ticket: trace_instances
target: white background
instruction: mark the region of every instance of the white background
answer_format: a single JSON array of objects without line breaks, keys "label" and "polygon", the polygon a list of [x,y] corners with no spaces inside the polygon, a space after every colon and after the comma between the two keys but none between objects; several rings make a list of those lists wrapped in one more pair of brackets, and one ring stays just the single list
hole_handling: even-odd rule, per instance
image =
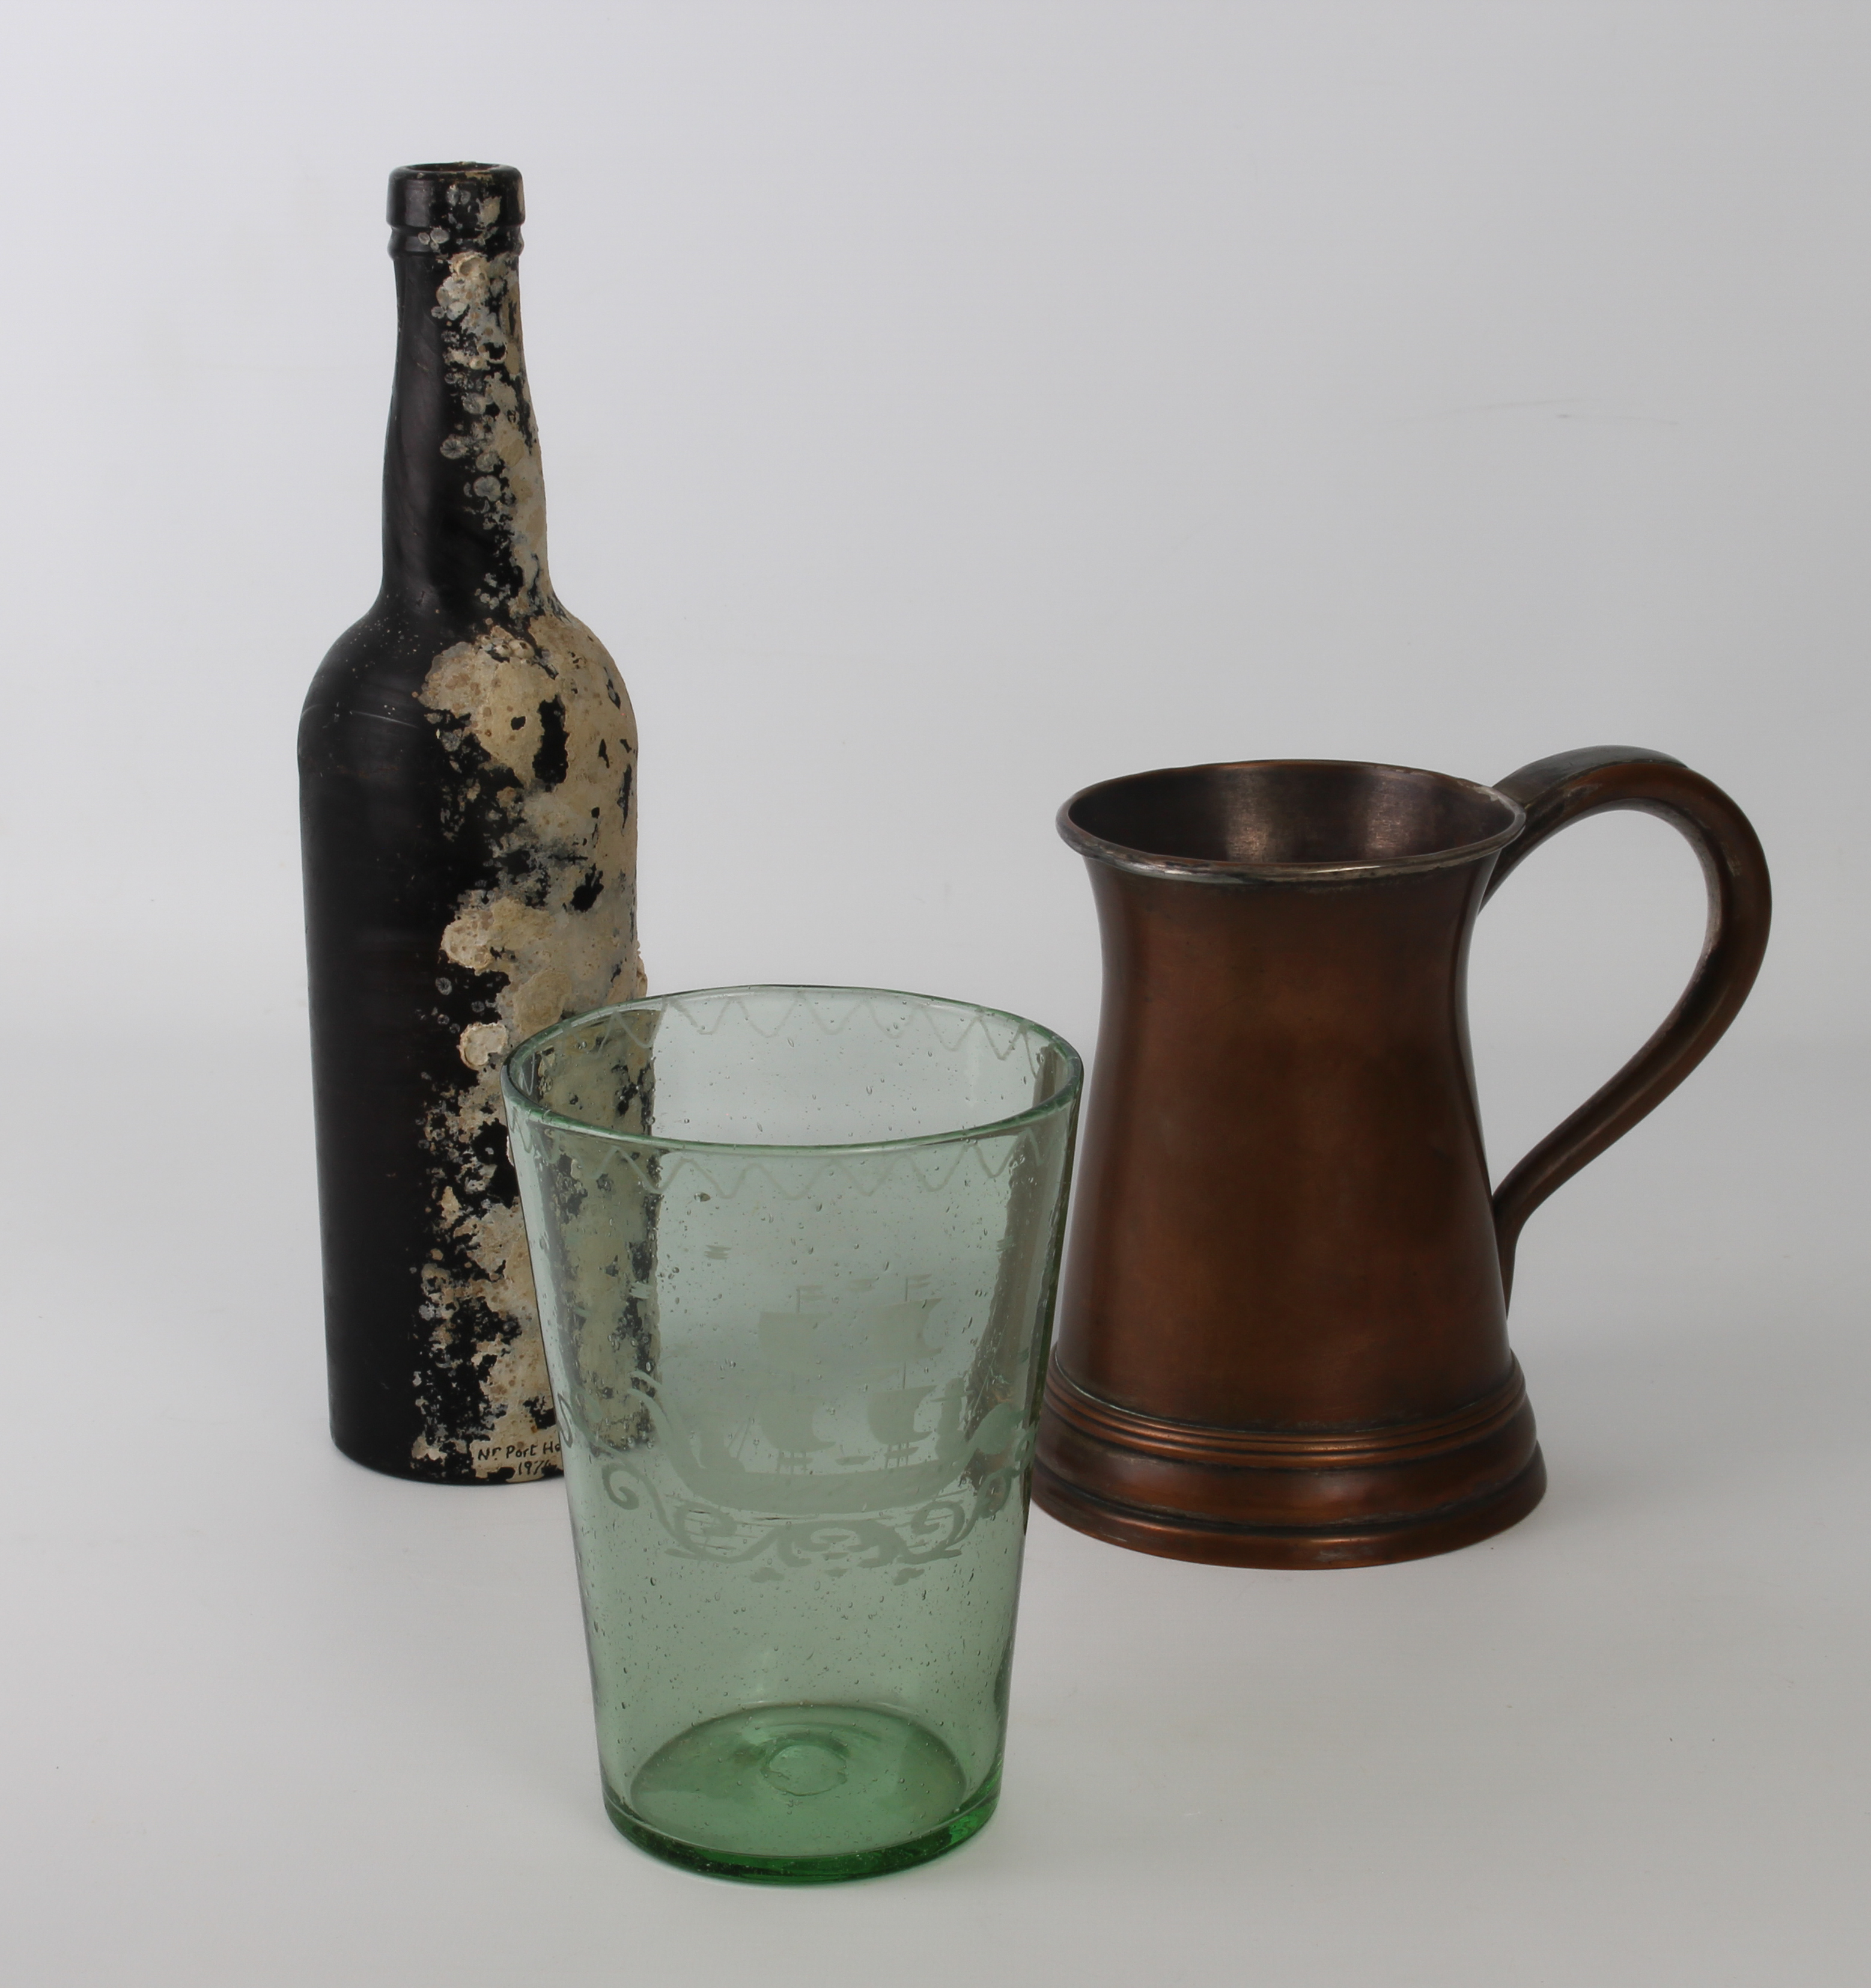
[{"label": "white background", "polygon": [[[1869,1934],[1864,1165],[1866,536],[1871,495],[1871,14],[1857,3],[1170,0],[271,6],[14,6],[0,57],[7,235],[3,999],[9,1040],[0,1970],[29,1983],[1857,1983]],[[298,703],[323,648],[372,597],[393,320],[381,207],[391,165],[462,156],[518,164],[531,205],[523,287],[559,591],[618,655],[641,722],[642,916],[653,986],[789,978],[910,986],[1021,1009],[1091,1046],[1098,972],[1089,893],[1049,820],[1074,787],[1147,765],[1292,753],[1392,759],[1487,779],[1560,749],[1612,739],[1676,752],[1743,803],[1775,867],[1777,931],[1754,1002],[1690,1087],[1537,1216],[1522,1248],[1515,1323],[1553,1476],[1546,1504],[1490,1545],[1408,1567],[1306,1577],[1196,1568],[1121,1554],[1035,1519],[1005,1803],[978,1843],[921,1872],[829,1893],[758,1892],[668,1872],[615,1839],[599,1807],[562,1494],[551,1486],[469,1496],[371,1478],[324,1439],[291,748]],[[1516,877],[1483,922],[1472,996],[1491,1144],[1507,1162],[1642,1039],[1694,959],[1702,917],[1694,861],[1660,823],[1630,816],[1576,828]]]}]

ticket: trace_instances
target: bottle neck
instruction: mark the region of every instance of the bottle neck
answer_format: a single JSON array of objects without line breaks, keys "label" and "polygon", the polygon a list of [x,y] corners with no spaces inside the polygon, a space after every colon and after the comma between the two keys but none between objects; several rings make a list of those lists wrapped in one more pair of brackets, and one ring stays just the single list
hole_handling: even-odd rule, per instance
[{"label": "bottle neck", "polygon": [[479,245],[460,245],[460,235],[397,229],[390,243],[397,289],[399,334],[386,455],[383,513],[384,593],[418,610],[470,620],[527,619],[551,602],[545,553],[545,507],[537,431],[525,373],[517,277],[518,229],[493,229]]}]

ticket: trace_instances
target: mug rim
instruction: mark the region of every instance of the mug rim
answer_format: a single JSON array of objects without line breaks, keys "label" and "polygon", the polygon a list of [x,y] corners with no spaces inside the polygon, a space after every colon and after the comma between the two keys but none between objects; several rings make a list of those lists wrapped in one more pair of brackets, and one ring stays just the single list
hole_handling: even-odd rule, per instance
[{"label": "mug rim", "polygon": [[[1525,811],[1518,802],[1498,789],[1431,769],[1390,762],[1326,758],[1292,757],[1258,759],[1149,769],[1092,783],[1073,793],[1059,810],[1055,823],[1062,839],[1079,855],[1140,876],[1226,885],[1236,882],[1312,884],[1356,881],[1458,867],[1497,853],[1518,837],[1526,825]],[[1137,849],[1096,834],[1073,820],[1073,810],[1091,797],[1167,776],[1241,772],[1273,768],[1340,768],[1406,775],[1428,779],[1508,809],[1508,825],[1491,835],[1463,844],[1397,857],[1278,862],[1183,856]]]}]

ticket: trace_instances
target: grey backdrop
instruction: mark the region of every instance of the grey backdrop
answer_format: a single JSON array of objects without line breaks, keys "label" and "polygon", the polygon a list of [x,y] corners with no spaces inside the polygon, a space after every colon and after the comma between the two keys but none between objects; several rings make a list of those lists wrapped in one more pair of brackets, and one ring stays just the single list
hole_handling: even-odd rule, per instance
[{"label": "grey backdrop", "polygon": [[[13,1782],[0,1888],[34,1981],[623,1980],[935,1981],[980,1970],[1045,1980],[1845,1983],[1863,1948],[1866,1474],[1863,1460],[1864,895],[1871,13],[1801,0],[778,4],[75,5],[13,14],[0,90],[12,276],[5,297],[6,1014],[15,1049],[8,1212]],[[467,1498],[368,1479],[323,1439],[291,736],[311,670],[376,587],[377,478],[393,325],[381,202],[390,165],[458,156],[519,164],[532,208],[522,279],[559,592],[617,654],[642,725],[642,921],[653,986],[800,977],[982,998],[1093,1038],[1097,958],[1088,893],[1050,818],[1076,786],[1147,765],[1263,754],[1382,757],[1489,779],[1545,752],[1609,739],[1675,752],[1749,809],[1775,866],[1778,923],[1755,1000],[1693,1086],[1535,1219],[1515,1317],[1555,1477],[1541,1513],[1486,1550],[1368,1576],[1231,1575],[1118,1556],[1036,1520],[1006,1805],[993,1831],[951,1862],[854,1892],[772,1898],[674,1876],[610,1841],[594,1797],[569,1560],[553,1487]],[[1660,823],[1627,816],[1577,829],[1516,877],[1484,923],[1473,993],[1490,1143],[1505,1163],[1642,1039],[1694,959],[1702,919],[1694,863]]]}]

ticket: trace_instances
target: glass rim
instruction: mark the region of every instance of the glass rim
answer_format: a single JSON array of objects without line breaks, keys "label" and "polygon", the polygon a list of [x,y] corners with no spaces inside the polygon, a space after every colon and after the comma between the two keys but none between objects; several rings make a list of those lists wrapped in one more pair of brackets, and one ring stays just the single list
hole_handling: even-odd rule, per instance
[{"label": "glass rim", "polygon": [[[502,1089],[507,1108],[541,1124],[633,1150],[799,1158],[883,1154],[955,1144],[1014,1134],[1076,1105],[1085,1077],[1082,1057],[1062,1036],[1026,1016],[965,999],[873,986],[776,982],[712,986],[645,996],[582,1012],[534,1033],[508,1052],[500,1064]],[[556,1037],[615,1015],[658,1010],[685,1000],[788,993],[883,998],[964,1012],[974,1017],[996,1017],[1036,1036],[1064,1057],[1067,1078],[1050,1097],[1018,1114],[977,1124],[882,1140],[800,1143],[692,1139],[618,1131],[554,1111],[526,1094],[513,1073],[515,1063]]]}]

